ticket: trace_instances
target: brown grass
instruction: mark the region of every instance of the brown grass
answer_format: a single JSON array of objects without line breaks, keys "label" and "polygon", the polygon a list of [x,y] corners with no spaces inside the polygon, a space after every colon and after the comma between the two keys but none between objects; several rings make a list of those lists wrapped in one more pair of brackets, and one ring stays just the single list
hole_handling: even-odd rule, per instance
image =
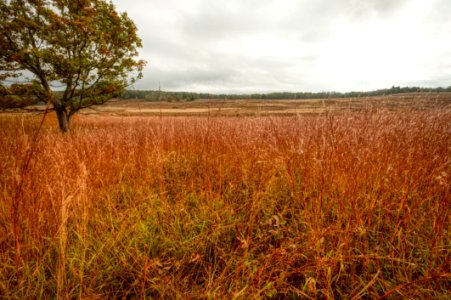
[{"label": "brown grass", "polygon": [[[233,100],[227,99],[200,99],[193,101],[167,102],[166,101],[156,102],[139,99],[127,100],[112,99],[105,104],[82,110],[79,114],[88,115],[97,115],[108,116],[112,115],[127,116],[251,116],[287,115],[310,114],[314,115],[331,112],[336,114],[354,112],[364,110],[384,109],[394,111],[404,111],[432,109],[437,109],[451,106],[451,93],[408,93],[383,96],[319,99],[298,99],[284,100],[254,99]],[[45,105],[27,107],[26,110],[11,110],[22,112],[26,111],[45,110]]]},{"label": "brown grass", "polygon": [[78,118],[70,135],[62,135],[55,128],[55,119],[48,117],[38,136],[39,119],[31,116],[0,116],[0,296],[7,298],[237,298],[337,298],[449,298],[451,281],[450,241],[451,109],[429,109],[422,111],[387,112],[377,110],[315,116],[221,117],[192,117]]}]

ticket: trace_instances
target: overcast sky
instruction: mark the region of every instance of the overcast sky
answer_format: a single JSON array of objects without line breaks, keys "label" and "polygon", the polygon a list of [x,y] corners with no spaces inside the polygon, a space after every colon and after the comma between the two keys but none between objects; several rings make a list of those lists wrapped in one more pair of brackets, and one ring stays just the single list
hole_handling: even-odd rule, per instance
[{"label": "overcast sky", "polygon": [[162,90],[183,91],[241,93],[283,91],[336,91],[369,90],[389,87],[393,85],[430,87],[451,86],[451,0],[225,0],[112,0],[118,10],[129,14],[136,24],[143,42],[141,57],[149,62],[142,79],[134,85],[136,89],[157,89],[160,81]]}]

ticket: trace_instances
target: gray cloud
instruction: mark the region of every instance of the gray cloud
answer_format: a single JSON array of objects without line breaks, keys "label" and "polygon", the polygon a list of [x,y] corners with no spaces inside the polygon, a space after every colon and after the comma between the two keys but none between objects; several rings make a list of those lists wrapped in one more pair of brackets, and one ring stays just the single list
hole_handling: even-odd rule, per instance
[{"label": "gray cloud", "polygon": [[353,5],[357,8],[357,11],[361,11],[363,15],[370,13],[376,14],[378,16],[384,16],[392,14],[402,8],[402,6],[406,4],[406,0],[369,0],[365,1],[353,1]]},{"label": "gray cloud", "polygon": [[[228,1],[204,0],[136,0],[132,1],[114,0],[120,11],[127,11],[137,25],[144,44],[141,55],[150,62],[143,79],[135,85],[138,89],[157,89],[159,81],[164,89],[204,91],[243,92],[293,90],[337,90],[381,88],[388,84],[399,84],[415,82],[430,85],[446,85],[446,76],[450,74],[451,24],[448,17],[451,13],[451,2],[444,0],[423,1],[417,0],[345,0],[341,1],[327,0],[308,1],[286,0],[232,0]],[[396,65],[396,72],[385,73],[382,63],[388,67]]]}]

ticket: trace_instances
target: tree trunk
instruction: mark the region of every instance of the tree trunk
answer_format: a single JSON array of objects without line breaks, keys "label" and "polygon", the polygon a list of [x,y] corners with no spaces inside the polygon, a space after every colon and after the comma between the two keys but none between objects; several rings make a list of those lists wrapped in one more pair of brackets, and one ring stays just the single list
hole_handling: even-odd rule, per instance
[{"label": "tree trunk", "polygon": [[64,133],[68,132],[69,128],[69,117],[66,109],[64,108],[66,107],[57,107],[59,108],[55,108],[55,109],[57,116],[60,130]]}]

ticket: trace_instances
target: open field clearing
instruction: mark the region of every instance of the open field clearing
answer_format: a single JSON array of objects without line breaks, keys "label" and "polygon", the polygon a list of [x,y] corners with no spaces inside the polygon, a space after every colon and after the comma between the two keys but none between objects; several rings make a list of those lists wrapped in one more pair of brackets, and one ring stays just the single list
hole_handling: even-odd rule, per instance
[{"label": "open field clearing", "polygon": [[[317,114],[328,112],[343,113],[354,111],[377,109],[398,110],[421,110],[433,108],[442,108],[451,105],[451,93],[419,93],[415,94],[399,94],[384,96],[353,98],[298,100],[216,100],[203,99],[192,101],[170,102],[153,102],[142,100],[111,100],[105,104],[80,111],[80,114],[87,115],[152,116],[158,115],[173,116],[195,115],[226,116],[253,116],[276,115]],[[44,110],[46,106],[28,106],[28,111]]]},{"label": "open field clearing", "polygon": [[[81,298],[250,299],[361,299],[449,299],[451,283],[450,187],[451,165],[451,110],[449,100],[432,97],[418,101],[408,110],[409,100],[373,100],[383,106],[354,101],[321,102],[293,101],[266,102],[271,108],[266,110],[261,102],[220,102],[160,103],[126,102],[139,104],[139,108],[116,101],[95,110],[104,117],[77,116],[70,132],[63,135],[58,130],[53,113],[49,114],[38,133],[42,114],[0,114],[0,296],[7,298]],[[187,110],[201,116],[163,116],[177,113],[162,109]],[[237,115],[246,115],[252,110],[254,116],[234,117],[236,105],[241,109]],[[112,117],[117,115],[152,114],[157,116]],[[290,115],[261,113],[288,110]],[[313,114],[298,114],[302,105]],[[218,113],[212,113],[213,104]]]}]

